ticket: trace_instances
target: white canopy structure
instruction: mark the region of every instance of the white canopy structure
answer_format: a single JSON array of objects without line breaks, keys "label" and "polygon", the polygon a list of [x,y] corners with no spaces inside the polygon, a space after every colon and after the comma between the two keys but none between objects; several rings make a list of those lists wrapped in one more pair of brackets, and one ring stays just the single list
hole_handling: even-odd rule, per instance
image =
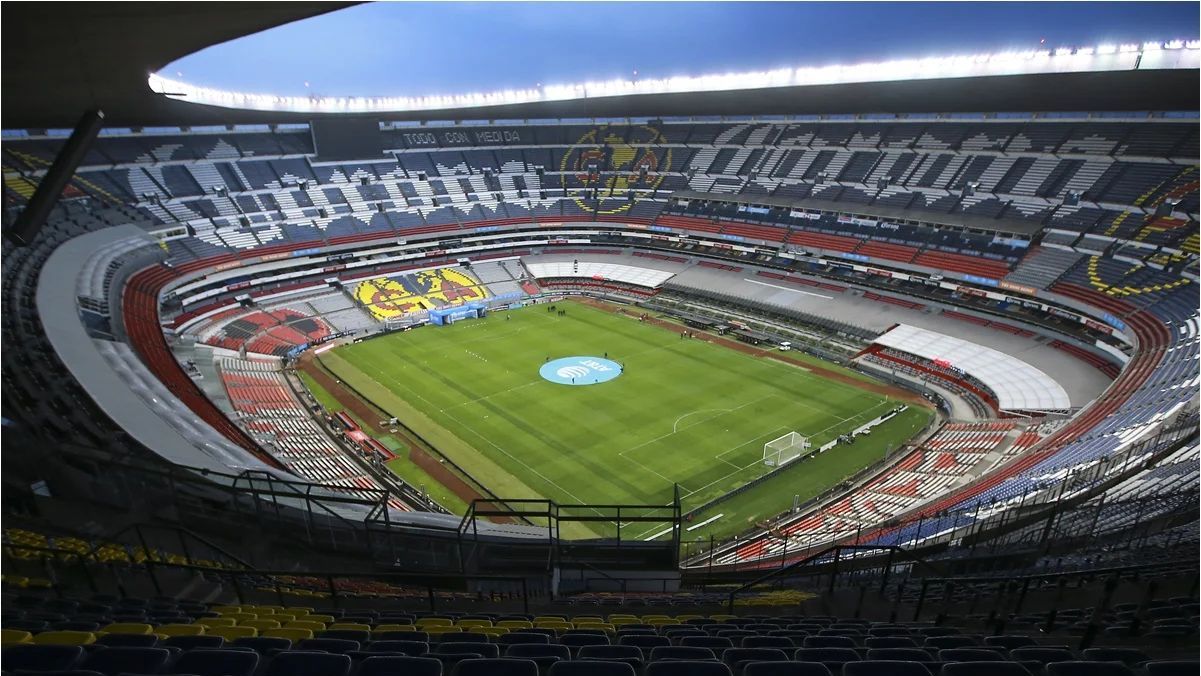
[{"label": "white canopy structure", "polygon": [[569,261],[559,262],[525,262],[526,269],[537,278],[587,278],[614,281],[643,287],[656,288],[675,275],[675,273],[620,264],[602,263],[583,261],[576,263]]},{"label": "white canopy structure", "polygon": [[996,350],[950,336],[905,324],[900,324],[876,339],[875,343],[890,349],[918,356],[927,360],[947,363],[982,383],[997,396],[999,409],[1015,411],[1027,410],[1038,411],[1066,410],[1071,408],[1070,399],[1063,387],[1041,370],[1017,358]]}]

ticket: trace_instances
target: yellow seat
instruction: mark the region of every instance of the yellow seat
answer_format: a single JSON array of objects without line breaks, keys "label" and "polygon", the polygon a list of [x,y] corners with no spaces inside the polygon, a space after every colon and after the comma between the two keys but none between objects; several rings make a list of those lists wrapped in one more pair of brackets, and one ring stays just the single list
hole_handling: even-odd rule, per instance
[{"label": "yellow seat", "polygon": [[309,629],[284,627],[276,629],[267,629],[259,635],[266,637],[285,638],[293,641],[297,641],[309,639],[313,638],[313,631]]},{"label": "yellow seat", "polygon": [[231,626],[236,625],[236,619],[225,617],[214,618],[208,617],[197,619],[194,623],[200,625],[208,627]]},{"label": "yellow seat", "polygon": [[286,613],[299,616],[302,615],[311,615],[315,609],[311,607],[289,606],[285,606],[281,611],[277,610],[276,614]]},{"label": "yellow seat", "polygon": [[32,642],[32,634],[28,631],[9,629],[4,629],[0,631],[0,645],[8,645]]},{"label": "yellow seat", "polygon": [[270,619],[276,620],[282,624],[295,620],[302,619],[307,616],[301,615],[297,615],[290,613],[278,613],[270,616]]},{"label": "yellow seat", "polygon": [[255,605],[257,606],[244,607],[245,612],[253,612],[261,614],[274,614],[275,612],[284,610],[284,606],[276,605]]},{"label": "yellow seat", "polygon": [[723,623],[730,620],[738,619],[738,616],[734,615],[724,614],[718,615],[712,615],[710,619],[712,619],[714,623]]},{"label": "yellow seat", "polygon": [[489,620],[479,619],[469,619],[467,620],[460,620],[457,624],[465,629],[470,628],[492,627],[493,623]]},{"label": "yellow seat", "polygon": [[681,624],[685,624],[691,620],[695,620],[704,619],[706,616],[695,614],[682,614],[677,617],[677,619]]},{"label": "yellow seat", "polygon": [[397,631],[419,631],[414,625],[406,624],[379,624],[374,627],[374,632]]},{"label": "yellow seat", "polygon": [[417,619],[414,624],[418,627],[453,626],[454,622],[449,618],[431,617]]},{"label": "yellow seat", "polygon": [[322,615],[306,614],[303,616],[299,616],[295,619],[306,621],[317,622],[328,624],[335,622],[337,618],[327,615]]},{"label": "yellow seat", "polygon": [[338,623],[334,623],[327,626],[327,630],[345,630],[366,631],[370,631],[372,627],[368,624],[358,623],[348,623],[340,622]]},{"label": "yellow seat", "polygon": [[294,620],[284,624],[282,628],[289,629],[302,629],[312,632],[323,631],[327,628],[324,622],[301,620]]},{"label": "yellow seat", "polygon": [[39,633],[33,637],[32,642],[41,645],[66,645],[75,646],[88,645],[94,643],[96,638],[92,632],[60,630],[62,631],[47,631]]},{"label": "yellow seat", "polygon": [[167,624],[158,626],[154,629],[154,633],[168,637],[181,636],[193,636],[205,634],[207,626],[199,624]]},{"label": "yellow seat", "polygon": [[601,623],[605,621],[602,617],[598,616],[575,616],[572,621],[576,624],[587,623]]},{"label": "yellow seat", "polygon": [[575,629],[585,629],[602,630],[608,633],[612,633],[616,631],[612,624],[600,622],[575,622]]},{"label": "yellow seat", "polygon": [[497,623],[497,626],[512,629],[525,629],[532,628],[533,626],[532,622],[521,620],[502,620]]},{"label": "yellow seat", "polygon": [[243,612],[241,613],[230,613],[224,614],[220,617],[225,618],[234,619],[237,624],[241,624],[246,621],[251,620],[258,619],[259,615],[257,613]]},{"label": "yellow seat", "polygon": [[640,620],[636,619],[611,619],[610,622],[615,628],[619,628],[630,625],[638,625],[643,624]]},{"label": "yellow seat", "polygon": [[102,633],[121,634],[134,634],[143,635],[152,633],[153,629],[151,625],[143,623],[113,623],[106,626],[101,629]]},{"label": "yellow seat", "polygon": [[438,635],[448,633],[462,633],[462,627],[448,626],[430,626],[420,628],[419,631],[424,631],[431,635]]},{"label": "yellow seat", "polygon": [[248,626],[225,626],[221,627],[213,627],[208,630],[208,635],[220,636],[227,641],[233,641],[242,638],[257,637],[258,631],[256,628]]},{"label": "yellow seat", "polygon": [[566,622],[566,616],[556,615],[551,616],[537,616],[533,618],[533,622],[536,623],[544,621],[551,621]]},{"label": "yellow seat", "polygon": [[281,627],[281,623],[277,620],[268,618],[260,618],[260,619],[244,621],[238,626],[252,627],[258,630],[272,629]]},{"label": "yellow seat", "polygon": [[561,621],[535,621],[535,628],[548,629],[552,629],[558,631],[564,631],[573,629],[575,627],[572,623]]},{"label": "yellow seat", "polygon": [[644,620],[644,623],[654,626],[661,626],[674,625],[678,624],[677,621],[670,618],[650,618]]},{"label": "yellow seat", "polygon": [[242,612],[241,606],[213,606],[209,608],[209,610],[225,616],[226,613],[238,613]]},{"label": "yellow seat", "polygon": [[509,629],[502,627],[480,627],[471,629],[475,632],[481,633],[491,637],[498,637],[509,633]]}]

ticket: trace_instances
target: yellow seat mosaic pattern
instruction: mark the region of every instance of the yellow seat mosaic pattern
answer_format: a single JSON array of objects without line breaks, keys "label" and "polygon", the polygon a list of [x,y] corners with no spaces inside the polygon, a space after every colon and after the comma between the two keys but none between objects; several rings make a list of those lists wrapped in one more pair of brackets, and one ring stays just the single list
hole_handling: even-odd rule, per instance
[{"label": "yellow seat mosaic pattern", "polygon": [[354,297],[378,320],[398,319],[413,312],[486,299],[489,295],[485,286],[468,273],[456,268],[443,268],[423,271],[396,278],[381,277],[362,282],[354,289]]}]

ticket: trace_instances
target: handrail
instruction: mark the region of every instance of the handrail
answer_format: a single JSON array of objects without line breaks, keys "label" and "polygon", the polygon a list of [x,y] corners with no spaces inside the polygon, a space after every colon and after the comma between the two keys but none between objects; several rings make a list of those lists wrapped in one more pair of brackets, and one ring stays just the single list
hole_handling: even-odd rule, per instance
[{"label": "handrail", "polygon": [[[335,601],[338,595],[334,580],[338,578],[367,579],[382,581],[394,581],[401,584],[420,585],[427,589],[432,611],[434,602],[434,591],[456,591],[445,585],[438,586],[438,582],[449,580],[461,582],[465,585],[473,581],[486,581],[515,583],[520,585],[523,602],[528,610],[529,590],[529,576],[479,574],[465,575],[460,573],[442,574],[387,571],[367,572],[275,570],[254,568],[234,569],[168,561],[152,561],[148,559],[142,562],[129,561],[131,566],[144,568],[150,576],[156,590],[162,591],[155,573],[155,568],[168,568],[201,572],[208,574],[226,574],[231,576],[292,577],[324,578]],[[73,551],[55,547],[43,547],[4,542],[3,549],[33,551],[57,556],[84,557],[91,560],[92,564],[102,564],[92,552],[86,555]],[[241,587],[236,579],[230,580],[240,601],[243,597]],[[279,580],[272,580],[277,594],[281,594]]]},{"label": "handrail", "polygon": [[[253,566],[237,556],[229,552],[222,547],[213,543],[206,538],[182,526],[135,523],[124,527],[99,539],[115,541],[123,534],[131,530],[135,531],[142,542],[143,548],[149,550],[142,537],[142,528],[155,528],[190,536],[213,550],[246,568],[253,568]],[[94,557],[95,553],[104,545],[94,544],[88,554]],[[189,560],[191,555],[186,555]]]},{"label": "handrail", "polygon": [[[835,577],[837,573],[837,566],[841,552],[845,550],[858,551],[887,551],[889,555],[888,562],[885,567],[885,581],[887,577],[887,572],[892,566],[895,555],[899,553],[906,557],[912,562],[934,570],[939,569],[929,562],[896,545],[872,545],[844,544],[829,547],[786,566],[771,571],[729,592],[728,608],[732,613],[736,596],[768,580],[786,575],[821,558],[833,552],[835,556],[833,563]],[[817,571],[810,574],[822,574]]]}]

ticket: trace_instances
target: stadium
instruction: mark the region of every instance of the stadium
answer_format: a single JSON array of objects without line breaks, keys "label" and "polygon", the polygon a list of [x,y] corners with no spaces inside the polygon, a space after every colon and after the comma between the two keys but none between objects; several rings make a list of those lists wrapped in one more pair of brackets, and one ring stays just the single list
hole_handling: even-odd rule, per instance
[{"label": "stadium", "polygon": [[[872,676],[1169,676],[1198,673],[1199,280],[1198,86],[1201,46],[1195,35],[1132,43],[1058,45],[697,76],[610,80],[440,95],[335,96],[252,93],[189,80],[167,66],[200,50],[277,27],[365,9],[347,3],[78,5],[70,32],[53,31],[55,8],[6,4],[3,127],[3,665],[5,673],[270,675],[305,674]],[[145,37],[114,50],[120,34]]]}]

